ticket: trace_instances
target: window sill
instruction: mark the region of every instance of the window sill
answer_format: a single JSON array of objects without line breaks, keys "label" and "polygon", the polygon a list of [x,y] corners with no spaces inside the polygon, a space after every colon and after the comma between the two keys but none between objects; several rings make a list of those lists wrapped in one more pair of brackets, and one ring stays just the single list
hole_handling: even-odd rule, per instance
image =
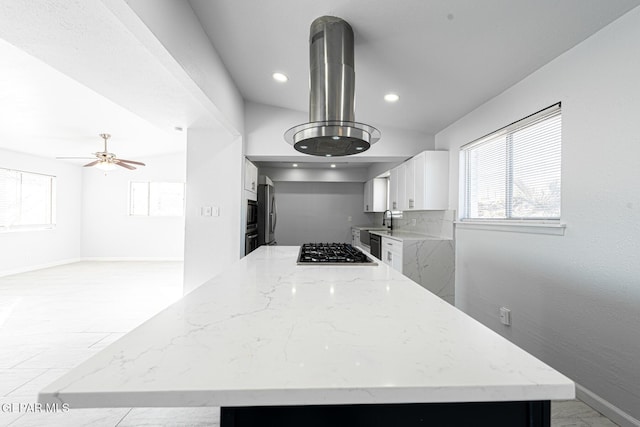
[{"label": "window sill", "polygon": [[548,223],[536,222],[532,223],[520,222],[492,221],[468,221],[455,221],[456,228],[507,232],[513,232],[535,234],[542,234],[563,236],[566,228],[566,224],[558,223]]},{"label": "window sill", "polygon": [[42,226],[41,227],[35,226],[26,226],[18,227],[4,228],[0,227],[0,234],[4,233],[8,234],[13,233],[27,232],[42,231],[46,231],[55,230],[57,226]]}]

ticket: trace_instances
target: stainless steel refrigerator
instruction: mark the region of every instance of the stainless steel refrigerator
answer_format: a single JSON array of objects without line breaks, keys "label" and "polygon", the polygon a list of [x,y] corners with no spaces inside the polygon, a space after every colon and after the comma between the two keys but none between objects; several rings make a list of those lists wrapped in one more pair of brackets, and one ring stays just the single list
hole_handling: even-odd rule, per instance
[{"label": "stainless steel refrigerator", "polygon": [[277,210],[275,192],[273,182],[266,176],[260,176],[258,182],[259,182],[258,191],[258,245],[276,245],[275,232],[277,221]]}]

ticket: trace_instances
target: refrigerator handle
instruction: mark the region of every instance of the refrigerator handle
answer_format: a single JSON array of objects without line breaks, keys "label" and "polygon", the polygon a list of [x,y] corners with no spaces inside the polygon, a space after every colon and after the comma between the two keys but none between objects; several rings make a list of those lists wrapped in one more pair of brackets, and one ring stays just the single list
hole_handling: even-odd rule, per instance
[{"label": "refrigerator handle", "polygon": [[277,206],[275,198],[273,200],[273,211],[274,209],[273,217],[273,221],[272,228],[271,232],[275,232],[275,230],[277,222]]}]

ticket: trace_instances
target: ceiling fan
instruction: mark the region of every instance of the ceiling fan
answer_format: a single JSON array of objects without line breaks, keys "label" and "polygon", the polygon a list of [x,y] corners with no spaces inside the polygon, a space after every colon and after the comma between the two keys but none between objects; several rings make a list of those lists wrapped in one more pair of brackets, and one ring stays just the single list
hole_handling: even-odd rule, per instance
[{"label": "ceiling fan", "polygon": [[[137,168],[131,165],[145,166],[145,164],[141,162],[116,158],[115,154],[108,152],[107,147],[107,142],[111,135],[109,134],[103,133],[98,135],[104,140],[104,151],[92,153],[98,159],[84,165],[84,167],[90,167],[95,166],[103,170],[110,170],[114,169],[116,165],[127,169],[134,170]],[[57,159],[93,159],[90,157],[57,157]]]}]

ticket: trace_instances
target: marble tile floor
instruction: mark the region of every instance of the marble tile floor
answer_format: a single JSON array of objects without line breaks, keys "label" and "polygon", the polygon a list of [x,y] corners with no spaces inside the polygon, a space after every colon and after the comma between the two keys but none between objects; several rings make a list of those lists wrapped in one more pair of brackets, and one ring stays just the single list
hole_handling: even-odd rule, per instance
[{"label": "marble tile floor", "polygon": [[[171,426],[218,426],[218,408],[137,408],[73,409],[67,412],[43,413],[9,410],[19,405],[36,402],[38,391],[76,365],[111,343],[182,296],[182,264],[178,262],[80,262],[11,276],[0,277],[0,426],[25,427],[55,427],[94,426],[98,427]],[[604,427],[617,425],[580,401],[560,401],[552,403],[552,427]]]}]

